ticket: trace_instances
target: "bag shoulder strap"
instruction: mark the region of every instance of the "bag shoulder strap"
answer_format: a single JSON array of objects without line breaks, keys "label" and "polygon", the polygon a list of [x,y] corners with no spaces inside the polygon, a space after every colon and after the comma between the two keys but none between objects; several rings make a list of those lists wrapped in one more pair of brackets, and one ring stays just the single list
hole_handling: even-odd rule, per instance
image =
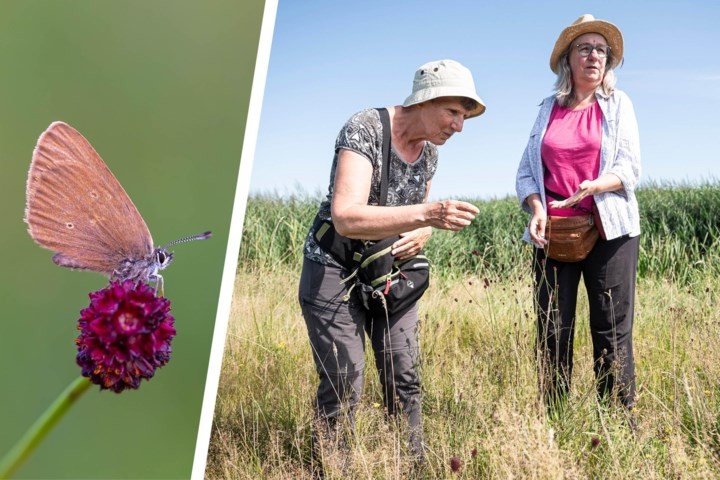
[{"label": "bag shoulder strap", "polygon": [[556,199],[557,200],[563,201],[568,199],[568,197],[562,195],[545,188],[545,190],[546,196],[550,196]]},{"label": "bag shoulder strap", "polygon": [[386,108],[376,108],[379,114],[382,126],[383,135],[382,158],[381,187],[380,192],[379,205],[382,206],[386,204],[389,181],[390,146],[391,142],[391,130],[389,114]]}]

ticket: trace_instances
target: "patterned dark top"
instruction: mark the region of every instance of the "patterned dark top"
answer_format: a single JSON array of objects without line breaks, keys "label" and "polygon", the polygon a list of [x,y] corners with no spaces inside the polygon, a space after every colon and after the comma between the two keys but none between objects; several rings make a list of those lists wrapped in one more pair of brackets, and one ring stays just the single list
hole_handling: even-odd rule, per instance
[{"label": "patterned dark top", "polygon": [[[367,109],[353,115],[342,128],[336,140],[334,156],[330,176],[327,198],[321,203],[318,214],[323,219],[331,219],[331,200],[333,195],[335,174],[339,150],[344,149],[358,153],[369,160],[373,167],[371,187],[367,205],[377,205],[380,194],[380,179],[382,171],[382,126],[377,109]],[[412,163],[408,163],[401,159],[391,145],[388,193],[386,205],[395,206],[419,204],[424,202],[427,190],[427,184],[433,177],[436,171],[438,158],[437,147],[430,142],[426,142],[418,159]],[[306,258],[324,264],[339,265],[315,243],[312,226],[304,243],[304,254]]]}]

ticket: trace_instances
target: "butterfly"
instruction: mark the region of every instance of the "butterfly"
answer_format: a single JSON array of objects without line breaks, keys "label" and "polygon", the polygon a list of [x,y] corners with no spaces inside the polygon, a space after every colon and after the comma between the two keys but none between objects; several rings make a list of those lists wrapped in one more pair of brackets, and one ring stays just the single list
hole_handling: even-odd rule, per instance
[{"label": "butterfly", "polygon": [[55,252],[52,259],[55,264],[66,268],[95,271],[112,279],[154,282],[157,289],[163,290],[163,278],[158,272],[170,265],[174,254],[166,249],[176,244],[210,238],[210,231],[181,238],[160,247],[155,248],[147,225],[128,195],[102,159],[88,141],[75,129],[63,122],[53,122],[41,135],[34,150],[27,180],[25,220],[31,238],[41,246]]}]

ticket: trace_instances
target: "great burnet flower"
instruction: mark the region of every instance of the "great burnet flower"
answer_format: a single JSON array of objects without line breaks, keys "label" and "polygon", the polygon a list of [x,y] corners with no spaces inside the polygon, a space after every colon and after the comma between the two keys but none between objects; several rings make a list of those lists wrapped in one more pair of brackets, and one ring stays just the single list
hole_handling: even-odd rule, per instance
[{"label": "great burnet flower", "polygon": [[462,461],[457,456],[453,456],[450,460],[450,465],[452,472],[456,473],[459,472],[462,467]]},{"label": "great burnet flower", "polygon": [[176,333],[168,299],[156,296],[155,289],[144,283],[127,280],[123,282],[112,280],[106,288],[90,294],[90,305],[81,311],[78,327],[80,334],[75,341],[78,347],[77,362],[82,369],[82,375],[101,387],[118,393],[128,388],[137,389],[142,379],[152,379],[156,369],[164,365],[170,360],[171,342]]}]

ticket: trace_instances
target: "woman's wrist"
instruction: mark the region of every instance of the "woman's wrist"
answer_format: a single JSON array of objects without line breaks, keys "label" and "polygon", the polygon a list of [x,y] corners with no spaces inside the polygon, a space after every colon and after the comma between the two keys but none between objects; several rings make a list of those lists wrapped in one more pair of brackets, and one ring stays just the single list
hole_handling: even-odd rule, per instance
[{"label": "woman's wrist", "polygon": [[442,210],[442,206],[441,202],[433,202],[422,204],[423,205],[421,222],[423,227],[430,227],[435,219],[441,217],[437,212]]},{"label": "woman's wrist", "polygon": [[544,212],[544,208],[539,194],[533,193],[527,197],[526,202],[531,211],[533,215],[537,215],[539,213]]}]

